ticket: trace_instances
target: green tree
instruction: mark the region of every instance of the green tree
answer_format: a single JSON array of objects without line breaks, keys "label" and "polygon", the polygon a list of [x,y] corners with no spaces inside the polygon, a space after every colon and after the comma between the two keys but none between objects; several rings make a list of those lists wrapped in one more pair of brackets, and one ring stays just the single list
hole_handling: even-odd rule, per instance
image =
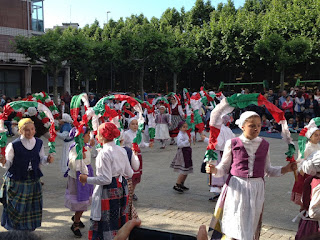
[{"label": "green tree", "polygon": [[303,62],[307,59],[310,53],[310,42],[302,37],[298,37],[294,39],[287,41],[279,34],[273,33],[257,42],[255,50],[259,55],[262,61],[269,65],[272,65],[275,69],[281,73],[280,82],[280,90],[284,90],[284,76],[286,68],[298,63]]},{"label": "green tree", "polygon": [[40,36],[33,36],[28,38],[21,36],[16,37],[15,42],[16,52],[24,54],[28,58],[31,63],[39,62],[43,64],[43,69],[45,73],[52,75],[54,79],[53,84],[53,90],[54,100],[57,105],[58,99],[58,88],[57,90],[58,75],[62,68],[66,66],[67,64],[68,57],[65,52],[63,41],[62,33],[61,29],[57,28],[58,29],[48,31],[47,33]]}]

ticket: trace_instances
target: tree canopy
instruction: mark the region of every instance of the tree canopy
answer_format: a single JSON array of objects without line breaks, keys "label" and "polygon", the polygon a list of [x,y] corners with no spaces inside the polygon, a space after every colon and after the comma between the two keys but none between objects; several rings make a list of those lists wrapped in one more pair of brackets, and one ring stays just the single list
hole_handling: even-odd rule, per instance
[{"label": "tree canopy", "polygon": [[[272,88],[282,88],[286,82],[293,87],[297,77],[307,79],[319,79],[320,47],[320,0],[247,0],[243,6],[237,9],[231,0],[224,4],[220,3],[216,8],[212,6],[211,1],[197,0],[191,10],[168,8],[159,19],[155,18],[148,19],[143,15],[134,15],[117,21],[111,20],[102,26],[97,21],[80,29],[55,30],[49,31],[41,36],[36,36],[29,39],[18,37],[16,46],[19,53],[24,53],[32,61],[44,62],[45,70],[51,74],[61,69],[65,62],[71,66],[73,92],[86,90],[104,93],[108,91],[135,91],[160,92],[170,91],[186,87],[196,91],[202,84],[208,89],[217,89],[220,81],[229,82],[241,81],[246,82],[259,82],[267,79]],[[87,86],[82,84],[87,81]]]}]

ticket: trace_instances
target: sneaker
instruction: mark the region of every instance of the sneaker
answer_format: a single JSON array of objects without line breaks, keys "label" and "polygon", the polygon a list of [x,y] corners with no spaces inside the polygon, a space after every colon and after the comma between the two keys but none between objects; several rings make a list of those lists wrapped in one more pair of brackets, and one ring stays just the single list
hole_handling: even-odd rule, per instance
[{"label": "sneaker", "polygon": [[174,145],[175,144],[175,140],[173,139],[171,139],[170,145]]},{"label": "sneaker", "polygon": [[179,193],[183,193],[184,192],[181,188],[180,186],[176,185],[172,188],[175,190]]},{"label": "sneaker", "polygon": [[159,148],[161,149],[165,149],[165,147],[163,146],[161,147]]}]

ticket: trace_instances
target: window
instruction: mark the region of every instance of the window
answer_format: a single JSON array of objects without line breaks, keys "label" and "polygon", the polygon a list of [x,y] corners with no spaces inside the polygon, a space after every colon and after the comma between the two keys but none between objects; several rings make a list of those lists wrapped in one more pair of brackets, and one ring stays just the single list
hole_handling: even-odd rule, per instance
[{"label": "window", "polygon": [[32,0],[32,30],[35,31],[44,32],[44,28],[43,13],[43,0]]},{"label": "window", "polygon": [[0,95],[5,94],[5,95],[10,97],[21,96],[21,71],[13,70],[0,70]]}]

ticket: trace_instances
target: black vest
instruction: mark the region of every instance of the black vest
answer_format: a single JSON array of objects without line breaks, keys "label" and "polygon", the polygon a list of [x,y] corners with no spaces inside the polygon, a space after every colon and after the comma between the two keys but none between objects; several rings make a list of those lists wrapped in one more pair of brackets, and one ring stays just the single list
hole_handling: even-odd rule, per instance
[{"label": "black vest", "polygon": [[[43,176],[43,175],[39,167],[40,162],[40,158],[39,154],[43,143],[40,139],[36,138],[36,143],[33,149],[31,150],[26,149],[23,145],[20,138],[18,138],[12,142],[13,147],[14,151],[14,157],[12,166],[8,169],[9,177],[15,180],[20,181],[26,180],[28,176],[29,173],[31,178],[32,179],[37,179]],[[32,170],[34,171],[28,171],[29,163],[31,162]]]}]

